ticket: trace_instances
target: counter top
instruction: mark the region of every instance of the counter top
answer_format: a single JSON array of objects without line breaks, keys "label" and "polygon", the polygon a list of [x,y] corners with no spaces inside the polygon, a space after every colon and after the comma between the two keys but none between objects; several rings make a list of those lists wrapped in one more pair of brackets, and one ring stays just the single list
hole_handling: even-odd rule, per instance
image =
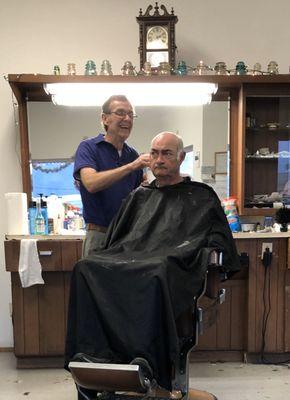
[{"label": "counter top", "polygon": [[268,239],[274,238],[272,239],[279,238],[289,238],[290,236],[290,231],[286,232],[239,232],[233,233],[233,237],[236,239],[251,239],[251,238],[255,239],[270,238]]},{"label": "counter top", "polygon": [[[85,236],[85,233],[81,234],[74,234],[52,235],[5,235],[5,240],[16,240],[27,239],[32,238],[30,239],[47,240],[83,240]],[[241,232],[233,233],[234,239],[248,239],[277,238],[290,238],[290,231],[286,232]]]},{"label": "counter top", "polygon": [[5,239],[8,240],[14,240],[29,239],[48,240],[83,240],[85,237],[85,233],[81,234],[68,234],[56,235],[52,234],[48,235],[5,235]]}]

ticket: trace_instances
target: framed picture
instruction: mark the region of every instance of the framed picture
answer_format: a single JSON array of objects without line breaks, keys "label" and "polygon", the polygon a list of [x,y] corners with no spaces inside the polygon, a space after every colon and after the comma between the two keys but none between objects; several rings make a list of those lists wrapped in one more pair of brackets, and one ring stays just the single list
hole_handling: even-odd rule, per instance
[{"label": "framed picture", "polygon": [[224,152],[215,152],[215,174],[227,174],[227,153],[226,151]]}]

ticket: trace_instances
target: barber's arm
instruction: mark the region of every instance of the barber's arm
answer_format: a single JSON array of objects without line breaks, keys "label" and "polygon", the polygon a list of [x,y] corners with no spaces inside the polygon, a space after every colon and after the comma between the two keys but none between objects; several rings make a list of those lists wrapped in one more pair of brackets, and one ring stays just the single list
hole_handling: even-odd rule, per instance
[{"label": "barber's arm", "polygon": [[149,166],[149,154],[141,154],[137,159],[130,163],[114,169],[98,172],[95,169],[87,167],[80,169],[80,177],[83,184],[88,191],[88,192],[93,193],[103,190],[109,187],[116,182],[120,180],[127,175],[132,172]]}]

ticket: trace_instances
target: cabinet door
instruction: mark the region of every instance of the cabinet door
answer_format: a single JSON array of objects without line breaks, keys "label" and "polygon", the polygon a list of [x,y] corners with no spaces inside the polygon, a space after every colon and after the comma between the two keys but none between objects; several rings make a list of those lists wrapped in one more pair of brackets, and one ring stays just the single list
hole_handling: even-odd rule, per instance
[{"label": "cabinet door", "polygon": [[48,357],[63,356],[66,331],[66,324],[71,272],[75,264],[81,256],[81,249],[82,241],[78,240],[63,240],[55,241],[51,240],[38,242],[38,249],[43,272],[44,285],[36,285],[26,288],[22,288],[18,272],[18,267],[20,242],[15,240],[5,242],[6,269],[11,272],[12,289],[12,293],[14,344],[14,349],[16,357]]},{"label": "cabinet door", "polygon": [[[240,272],[236,274],[229,280],[219,283],[219,289],[224,288],[226,291],[225,302],[218,306],[216,310],[216,319],[214,324],[199,337],[199,343],[195,350],[205,350],[218,351],[222,350],[242,352],[246,349],[247,331],[247,295],[248,273],[248,267],[243,267]],[[249,240],[243,241],[236,241],[237,248],[239,253],[244,252],[249,252],[254,242]],[[208,306],[206,298],[202,298],[201,305],[206,311]]]},{"label": "cabinet door", "polygon": [[287,95],[283,95],[273,94],[265,95],[257,93],[246,92],[245,101],[245,129],[244,152],[244,196],[243,200],[244,208],[246,214],[260,214],[269,215],[274,213],[273,207],[278,203],[290,204],[290,95],[290,87]]},{"label": "cabinet door", "polygon": [[[256,248],[251,257],[249,271],[248,302],[248,339],[247,350],[251,353],[281,353],[285,351],[287,347],[285,340],[285,298],[287,247],[287,239],[260,239],[254,241]],[[272,245],[272,260],[269,266],[265,267],[262,262],[262,252],[263,244]]]}]

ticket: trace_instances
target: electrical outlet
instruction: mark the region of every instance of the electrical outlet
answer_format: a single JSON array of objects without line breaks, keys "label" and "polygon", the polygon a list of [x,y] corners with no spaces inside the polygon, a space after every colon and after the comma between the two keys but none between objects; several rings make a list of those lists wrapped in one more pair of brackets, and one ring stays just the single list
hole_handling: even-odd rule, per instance
[{"label": "electrical outlet", "polygon": [[262,243],[262,256],[268,247],[269,251],[270,252],[272,253],[273,249],[273,244],[271,243]]}]

